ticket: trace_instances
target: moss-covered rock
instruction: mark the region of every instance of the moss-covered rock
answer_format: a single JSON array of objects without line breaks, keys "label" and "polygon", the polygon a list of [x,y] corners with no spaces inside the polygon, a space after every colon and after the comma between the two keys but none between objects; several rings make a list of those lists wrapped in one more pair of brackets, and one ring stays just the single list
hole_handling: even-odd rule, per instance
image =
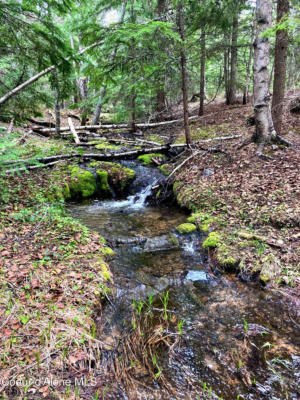
[{"label": "moss-covered rock", "polygon": [[70,180],[70,193],[71,197],[76,197],[87,198],[95,195],[97,190],[97,186],[96,179],[92,172],[82,169],[77,166],[70,166],[69,169],[71,173]]},{"label": "moss-covered rock", "polygon": [[97,169],[96,171],[98,178],[98,191],[97,189],[98,194],[99,194],[104,197],[109,197],[111,194],[111,189],[108,182],[108,172],[102,169]]},{"label": "moss-covered rock", "polygon": [[127,190],[134,179],[136,174],[134,170],[128,168],[116,163],[100,161],[90,162],[89,167],[96,169],[97,174],[100,178],[100,186],[99,188],[101,193],[106,194],[110,193],[112,188],[115,193],[119,194],[123,194]]},{"label": "moss-covered rock", "polygon": [[171,246],[179,246],[179,242],[177,237],[175,235],[171,234],[169,237],[168,241]]},{"label": "moss-covered rock", "polygon": [[184,223],[177,226],[176,229],[178,232],[183,234],[187,233],[191,233],[197,230],[196,225],[195,225],[191,223]]},{"label": "moss-covered rock", "polygon": [[104,247],[100,249],[100,251],[103,255],[104,256],[108,258],[114,257],[115,256],[115,252],[109,247]]},{"label": "moss-covered rock", "polygon": [[262,267],[260,272],[260,276],[259,276],[261,283],[266,284],[271,281],[273,281],[279,277],[281,272],[282,267],[280,262],[279,259],[273,254],[271,253],[267,255],[262,259]]},{"label": "moss-covered rock", "polygon": [[168,164],[164,164],[162,165],[161,165],[158,167],[161,172],[165,175],[167,176],[170,175],[172,167],[171,169],[171,166]]},{"label": "moss-covered rock", "polygon": [[209,233],[208,237],[205,240],[202,245],[202,246],[204,249],[209,248],[214,248],[218,247],[221,243],[221,238],[220,234],[216,231],[212,231],[214,232]]},{"label": "moss-covered rock", "polygon": [[233,270],[238,266],[239,262],[240,261],[238,256],[237,255],[231,247],[223,243],[217,247],[217,260],[220,266],[225,269],[229,270]]},{"label": "moss-covered rock", "polygon": [[217,217],[212,217],[210,214],[202,212],[199,211],[192,214],[187,220],[188,222],[196,224],[197,228],[201,231],[207,233],[211,228],[213,224],[217,221]]},{"label": "moss-covered rock", "polygon": [[164,161],[168,158],[164,155],[159,153],[149,153],[151,154],[146,154],[138,156],[138,161],[141,161],[144,166],[148,166],[153,164],[153,163],[152,159],[155,158],[161,160],[159,161]]}]

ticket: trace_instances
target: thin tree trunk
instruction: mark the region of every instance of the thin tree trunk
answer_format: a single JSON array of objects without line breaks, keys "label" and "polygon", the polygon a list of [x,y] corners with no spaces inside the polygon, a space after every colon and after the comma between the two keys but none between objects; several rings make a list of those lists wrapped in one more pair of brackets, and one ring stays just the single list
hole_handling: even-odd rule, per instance
[{"label": "thin tree trunk", "polygon": [[179,31],[182,43],[181,44],[181,49],[180,53],[181,65],[182,85],[183,105],[184,126],[186,142],[187,146],[191,144],[191,137],[189,125],[188,107],[187,84],[188,79],[187,76],[187,68],[186,64],[187,64],[185,49],[185,36],[184,29],[183,10],[183,6],[181,1],[179,1],[178,6],[178,23]]},{"label": "thin tree trunk", "polygon": [[57,71],[58,70],[54,69],[53,73],[55,85],[55,135],[56,137],[60,137],[61,119],[61,112],[60,114],[61,109],[60,98],[59,85],[57,75]]},{"label": "thin tree trunk", "polygon": [[229,53],[227,45],[228,41],[228,36],[226,35],[224,35],[225,46],[224,53],[224,75],[225,93],[226,103],[228,106],[229,102],[229,78],[228,73],[229,57]]},{"label": "thin tree trunk", "polygon": [[[95,111],[95,113],[93,121],[93,125],[98,125],[103,105],[107,90],[107,85],[105,84],[100,90],[100,92],[98,102]],[[121,14],[120,16],[119,25],[122,25],[124,21],[127,3],[128,2],[124,2],[122,6]],[[114,60],[116,56],[118,47],[116,46],[112,52],[109,59],[110,65]]]},{"label": "thin tree trunk", "polygon": [[[23,89],[40,79],[40,78],[44,76],[55,69],[58,65],[61,65],[61,62],[57,65],[53,65],[45,69],[24,82],[13,89],[0,98],[0,104],[4,104],[7,100],[15,95]],[[102,39],[101,41],[92,44],[92,45],[88,46],[77,53],[75,54],[78,56],[83,54],[87,51],[103,43]],[[70,60],[70,56],[64,59],[66,61]]]},{"label": "thin tree trunk", "polygon": [[[164,74],[159,74],[161,75],[158,80],[160,86],[157,90],[156,95],[156,111],[158,115],[158,120],[162,120],[162,114],[164,111],[166,107],[166,103],[165,84],[165,78]],[[166,4],[166,0],[158,0],[157,3],[157,17],[161,20],[163,19],[164,11],[165,13]],[[161,51],[165,51],[165,48],[164,43],[161,43]]]},{"label": "thin tree trunk", "polygon": [[253,46],[250,46],[249,56],[247,66],[247,73],[245,86],[243,94],[243,103],[244,105],[248,103],[248,96],[249,90],[250,76],[251,66],[253,55]]},{"label": "thin tree trunk", "polygon": [[[74,85],[76,89],[76,91],[73,97],[73,103],[76,104],[77,104],[79,99],[78,88],[78,80],[76,79],[74,79]],[[74,51],[75,46],[74,45],[74,40],[72,36],[70,36],[70,42],[72,50]],[[75,72],[76,70],[76,62],[74,61],[72,62],[74,70]]]},{"label": "thin tree trunk", "polygon": [[201,49],[201,57],[200,78],[200,103],[198,115],[201,116],[204,114],[204,110],[205,90],[205,73],[206,53],[206,37],[205,28],[203,27],[202,29],[200,41]]},{"label": "thin tree trunk", "polygon": [[270,46],[269,38],[260,36],[271,26],[272,10],[272,6],[270,0],[256,0],[256,15],[257,23],[256,36],[254,44],[253,87],[254,85],[254,108],[256,127],[255,139],[259,144],[257,155],[262,155],[262,151],[265,144],[271,142],[272,138],[276,138],[276,132],[274,129],[270,108],[270,96],[268,88],[268,73]]},{"label": "thin tree trunk", "polygon": [[[272,114],[274,126],[276,132],[280,133],[281,131],[283,112],[283,106],[285,90],[286,72],[287,51],[288,47],[288,35],[287,30],[283,29],[281,30],[277,30],[276,35],[274,69],[273,98],[272,99]],[[289,0],[278,0],[277,5],[277,23],[279,23],[284,17],[288,15],[289,11]]]},{"label": "thin tree trunk", "polygon": [[237,77],[236,75],[237,57],[238,48],[237,50],[238,28],[238,15],[235,15],[233,22],[232,28],[231,47],[231,59],[230,80],[229,85],[228,104],[234,104],[237,102],[236,93],[236,85]]}]

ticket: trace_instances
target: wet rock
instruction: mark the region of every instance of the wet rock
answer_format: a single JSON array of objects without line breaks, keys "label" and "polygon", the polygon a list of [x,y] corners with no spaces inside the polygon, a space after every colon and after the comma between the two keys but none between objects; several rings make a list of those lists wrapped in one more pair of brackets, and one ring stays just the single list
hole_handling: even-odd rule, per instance
[{"label": "wet rock", "polygon": [[161,236],[152,238],[148,238],[144,246],[144,252],[149,253],[154,252],[171,250],[175,250],[180,248],[178,240],[175,235],[163,235]]},{"label": "wet rock", "polygon": [[117,245],[131,245],[135,244],[140,245],[146,242],[147,240],[147,238],[140,236],[141,237],[125,238],[117,238],[112,241]]},{"label": "wet rock", "polygon": [[199,271],[191,270],[193,271],[189,271],[185,278],[187,280],[189,280],[194,282],[203,281],[207,281],[208,279],[208,278],[207,274],[203,271]]}]

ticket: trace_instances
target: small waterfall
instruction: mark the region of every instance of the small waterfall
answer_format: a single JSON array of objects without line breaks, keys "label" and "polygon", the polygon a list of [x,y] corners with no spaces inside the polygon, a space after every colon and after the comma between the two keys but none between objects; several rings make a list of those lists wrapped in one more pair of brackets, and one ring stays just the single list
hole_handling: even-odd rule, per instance
[{"label": "small waterfall", "polygon": [[155,184],[157,181],[158,180],[154,180],[153,182],[143,189],[142,190],[141,192],[132,197],[134,197],[134,206],[136,207],[140,207],[144,206],[147,198],[151,193],[152,188]]}]

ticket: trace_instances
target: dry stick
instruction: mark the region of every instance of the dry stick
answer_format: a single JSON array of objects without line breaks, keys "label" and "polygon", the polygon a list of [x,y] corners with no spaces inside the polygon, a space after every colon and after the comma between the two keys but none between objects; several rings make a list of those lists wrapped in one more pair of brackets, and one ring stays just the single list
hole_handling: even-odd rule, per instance
[{"label": "dry stick", "polygon": [[8,173],[20,172],[24,171],[31,170],[48,167],[52,166],[60,162],[60,160],[52,162],[51,162],[47,164],[31,166],[24,167],[11,169],[6,170],[5,172]]},{"label": "dry stick", "polygon": [[180,164],[175,168],[167,178],[168,181],[172,175],[178,170],[186,163],[191,159],[200,153],[200,151],[197,151],[193,153],[188,157]]},{"label": "dry stick", "polygon": [[13,117],[10,122],[8,127],[7,132],[8,135],[12,133],[14,126],[14,117]]},{"label": "dry stick", "polygon": [[76,144],[80,144],[80,141],[75,129],[74,130],[74,126],[71,118],[69,117],[68,116],[68,121],[69,127],[73,136],[74,140]]}]

